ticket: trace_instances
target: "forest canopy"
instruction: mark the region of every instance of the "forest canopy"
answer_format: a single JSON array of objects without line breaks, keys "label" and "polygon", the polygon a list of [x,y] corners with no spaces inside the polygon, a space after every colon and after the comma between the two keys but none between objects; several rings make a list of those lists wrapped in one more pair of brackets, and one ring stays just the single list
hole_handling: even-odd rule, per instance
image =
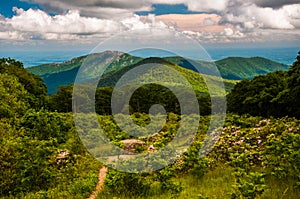
[{"label": "forest canopy", "polygon": [[283,71],[278,71],[264,75],[258,76],[251,80],[244,80],[238,83],[233,89],[227,97],[228,107],[228,111],[240,114],[250,114],[254,116],[261,116],[268,117],[272,116],[277,117],[282,117],[287,116],[300,118],[300,106],[299,108],[300,100],[300,51],[296,60],[292,65],[289,71],[285,72]]}]

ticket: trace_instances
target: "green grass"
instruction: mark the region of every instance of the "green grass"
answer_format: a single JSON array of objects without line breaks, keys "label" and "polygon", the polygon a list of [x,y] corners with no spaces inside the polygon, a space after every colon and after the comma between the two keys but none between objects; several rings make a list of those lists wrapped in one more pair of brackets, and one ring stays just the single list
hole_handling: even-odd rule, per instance
[{"label": "green grass", "polygon": [[[183,186],[183,190],[177,198],[184,199],[195,199],[203,197],[207,197],[210,199],[231,199],[231,193],[234,191],[233,186],[235,182],[233,173],[234,171],[232,167],[225,166],[221,165],[208,172],[202,177],[198,177],[194,175],[190,174],[182,175],[174,180],[179,183]],[[300,190],[293,189],[293,180],[281,181],[275,179],[274,177],[268,176],[266,179],[266,188],[260,199],[297,199],[300,194]],[[151,185],[151,189],[147,196],[136,196],[130,198],[138,199],[165,199],[171,197],[171,193],[162,192],[156,182]],[[110,195],[103,191],[98,195],[97,199],[111,198],[120,199],[128,199],[129,197],[122,195]]]},{"label": "green grass", "polygon": [[182,176],[178,181],[181,182],[184,188],[183,192],[180,194],[179,198],[199,198],[199,195],[206,196],[210,198],[221,199],[228,197],[228,195],[231,191],[232,190],[232,186],[231,186],[234,182],[232,176],[232,172],[234,171],[230,168],[219,167],[214,170],[207,173],[201,178],[198,178],[190,174],[186,176]]},{"label": "green grass", "polygon": [[266,176],[266,181],[267,187],[261,198],[262,199],[267,199],[271,198],[278,199],[295,199],[299,198],[300,192],[300,190],[295,189],[293,185],[294,184],[294,180],[293,179],[287,180],[279,180],[271,176],[267,177]]}]

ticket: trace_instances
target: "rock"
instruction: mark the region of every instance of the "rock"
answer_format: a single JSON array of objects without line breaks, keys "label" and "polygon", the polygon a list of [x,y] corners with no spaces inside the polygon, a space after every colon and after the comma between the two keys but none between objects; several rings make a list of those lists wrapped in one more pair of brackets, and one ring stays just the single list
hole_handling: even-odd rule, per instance
[{"label": "rock", "polygon": [[131,152],[135,152],[135,150],[139,147],[144,147],[146,148],[147,146],[145,142],[139,140],[133,139],[128,139],[126,140],[122,140],[121,143],[124,144],[124,149],[127,151]]}]

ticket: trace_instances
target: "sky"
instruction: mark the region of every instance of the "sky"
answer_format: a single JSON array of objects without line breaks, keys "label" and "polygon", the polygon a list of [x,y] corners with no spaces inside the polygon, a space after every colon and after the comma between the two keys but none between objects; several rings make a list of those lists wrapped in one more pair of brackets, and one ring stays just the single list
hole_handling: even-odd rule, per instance
[{"label": "sky", "polygon": [[39,49],[43,50],[54,49],[73,49],[88,48],[121,32],[147,28],[162,28],[177,31],[196,40],[201,44],[215,46],[242,46],[246,45],[255,46],[275,45],[280,47],[291,46],[299,46],[300,38],[300,0],[294,0],[180,0],[50,0],[0,0],[0,46],[2,50]]}]

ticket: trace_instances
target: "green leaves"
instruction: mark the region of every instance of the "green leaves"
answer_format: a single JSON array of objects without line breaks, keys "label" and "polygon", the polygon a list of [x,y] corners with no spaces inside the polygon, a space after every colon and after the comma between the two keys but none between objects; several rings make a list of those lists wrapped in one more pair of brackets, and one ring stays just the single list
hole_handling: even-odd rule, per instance
[{"label": "green leaves", "polygon": [[[282,134],[278,135],[269,136],[269,139],[267,140],[265,150],[263,154],[266,160],[265,165],[271,169],[273,175],[280,179],[285,179],[289,177],[294,177],[298,173],[300,173],[300,142],[299,127],[294,123],[292,122],[287,125],[289,126]],[[297,180],[300,181],[300,178]]]},{"label": "green leaves", "polygon": [[20,83],[16,77],[6,74],[1,74],[0,72],[0,101],[1,99],[0,108],[0,119],[3,118],[8,118],[17,117],[23,114],[29,106],[28,100],[29,96],[28,92],[24,89],[24,86]]},{"label": "green leaves", "polygon": [[253,199],[257,197],[257,196],[261,196],[265,189],[266,185],[264,184],[265,182],[264,178],[265,174],[264,173],[256,172],[252,172],[246,173],[243,169],[239,169],[234,173],[236,180],[236,184],[232,187],[234,187],[236,191],[232,193],[231,198],[241,198],[238,196],[242,196],[245,198],[249,199]]},{"label": "green leaves", "polygon": [[283,72],[277,71],[278,72],[270,73],[265,76],[259,76],[250,81],[248,80],[244,80],[236,85],[229,95],[227,96],[228,104],[228,111],[241,114],[245,114],[247,113],[256,116],[262,116],[266,117],[273,116],[278,117],[287,115],[286,107],[282,103],[281,97],[283,93],[287,88],[287,72]]},{"label": "green leaves", "polygon": [[57,139],[57,144],[63,143],[65,142],[67,138],[67,134],[68,130],[72,128],[72,124],[66,122],[67,118],[67,117],[63,116],[63,115],[56,112],[49,112],[42,109],[43,110],[41,110],[37,112],[33,110],[31,110],[27,111],[25,115],[21,118],[20,117],[19,124],[18,124],[21,129],[24,129],[24,135],[30,137],[34,139],[43,140],[49,140],[53,138]]},{"label": "green leaves", "polygon": [[140,196],[144,195],[149,191],[150,185],[151,182],[147,179],[147,175],[145,175],[130,173],[121,172],[113,170],[110,169],[107,174],[105,181],[105,185],[106,191],[110,194],[117,194],[121,195],[122,194],[128,197],[136,196]]},{"label": "green leaves", "polygon": [[258,116],[271,117],[269,116],[279,117],[290,116],[300,118],[300,110],[299,106],[300,102],[300,78],[299,80],[300,72],[300,53],[297,60],[294,64],[293,64],[288,72],[279,71],[270,73],[266,75],[262,76],[257,76],[252,81],[244,80],[236,85],[227,98],[228,102],[228,111],[240,114],[250,114],[254,116]]},{"label": "green leaves", "polygon": [[[17,95],[28,103],[30,104],[31,108],[38,109],[45,105],[45,101],[47,90],[46,86],[41,78],[31,73],[25,69],[24,70],[23,65],[22,63],[12,59],[1,58],[3,59],[0,59],[0,74],[11,76],[9,77],[14,78],[22,85],[22,89],[18,87],[12,87],[9,92],[12,94],[15,92],[17,92],[13,95]],[[20,95],[19,94],[20,90],[26,91],[26,94]],[[0,90],[2,86],[6,86],[0,84]]]}]

